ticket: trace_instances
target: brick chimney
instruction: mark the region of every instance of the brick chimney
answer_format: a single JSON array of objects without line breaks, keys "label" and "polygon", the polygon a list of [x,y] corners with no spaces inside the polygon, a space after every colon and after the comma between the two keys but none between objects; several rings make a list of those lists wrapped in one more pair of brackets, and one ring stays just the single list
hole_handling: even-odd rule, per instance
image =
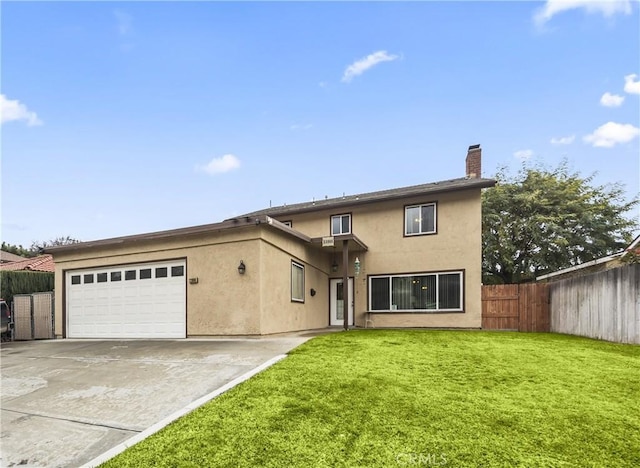
[{"label": "brick chimney", "polygon": [[481,178],[481,151],[480,144],[469,146],[468,153],[466,159],[466,176],[469,178]]}]

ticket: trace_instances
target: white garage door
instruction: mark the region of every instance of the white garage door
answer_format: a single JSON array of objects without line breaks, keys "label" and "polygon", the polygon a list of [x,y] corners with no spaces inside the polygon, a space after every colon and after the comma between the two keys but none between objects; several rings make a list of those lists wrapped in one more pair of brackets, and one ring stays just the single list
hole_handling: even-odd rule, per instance
[{"label": "white garage door", "polygon": [[157,263],[124,265],[115,267],[96,268],[70,271],[66,272],[67,302],[67,337],[72,338],[186,338],[186,265],[184,260]]}]

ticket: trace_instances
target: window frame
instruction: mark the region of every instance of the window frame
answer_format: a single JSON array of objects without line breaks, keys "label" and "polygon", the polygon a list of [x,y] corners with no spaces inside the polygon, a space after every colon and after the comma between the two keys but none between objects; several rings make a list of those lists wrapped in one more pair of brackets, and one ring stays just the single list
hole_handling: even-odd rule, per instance
[{"label": "window frame", "polygon": [[[305,266],[293,260],[291,262],[291,272],[290,276],[291,284],[291,302],[300,303],[305,303]],[[302,273],[302,280],[301,293],[302,293],[301,297],[294,297],[294,272],[297,267]]]},{"label": "window frame", "polygon": [[[438,233],[438,214],[437,216],[438,208],[438,204],[435,200],[430,202],[425,202],[410,204],[404,206],[403,227],[403,233],[404,237],[410,237],[430,235],[434,235]],[[413,208],[419,208],[421,209],[426,206],[433,206],[434,230],[430,231],[422,232],[422,220],[421,218],[420,227],[421,231],[416,233],[407,233],[407,213],[408,209]]]},{"label": "window frame", "polygon": [[[335,236],[352,234],[353,230],[353,222],[352,213],[344,213],[332,215],[330,217],[330,230],[331,236]],[[340,217],[340,228],[341,232],[337,233],[333,232],[333,222],[334,218]],[[348,232],[342,232],[342,217],[348,217],[349,221],[349,228]]]},{"label": "window frame", "polygon": [[[453,270],[445,270],[425,272],[385,274],[367,275],[367,301],[368,311],[375,313],[401,313],[424,314],[461,313],[465,313],[465,275],[466,271],[463,269],[457,269]],[[418,276],[436,276],[436,282],[435,288],[436,292],[436,309],[393,309],[393,278],[408,277],[415,277]],[[440,275],[450,275],[453,274],[458,274],[460,278],[460,308],[445,309],[439,308],[440,303],[439,296],[439,280]],[[388,278],[389,286],[389,309],[372,309],[372,280],[377,278]]]}]

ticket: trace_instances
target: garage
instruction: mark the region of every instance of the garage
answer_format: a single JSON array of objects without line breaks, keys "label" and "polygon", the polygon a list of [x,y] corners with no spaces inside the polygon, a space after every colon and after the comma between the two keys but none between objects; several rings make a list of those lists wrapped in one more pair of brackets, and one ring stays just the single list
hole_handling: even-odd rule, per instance
[{"label": "garage", "polygon": [[67,338],[186,338],[186,261],[178,260],[139,264],[133,264],[67,271],[65,275],[66,284]]}]

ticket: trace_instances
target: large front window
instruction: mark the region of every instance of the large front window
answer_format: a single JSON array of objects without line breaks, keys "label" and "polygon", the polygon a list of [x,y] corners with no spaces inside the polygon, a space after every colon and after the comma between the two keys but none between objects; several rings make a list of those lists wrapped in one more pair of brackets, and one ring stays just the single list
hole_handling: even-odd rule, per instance
[{"label": "large front window", "polygon": [[436,232],[436,207],[435,203],[427,203],[429,204],[415,205],[405,207],[405,235],[409,236],[427,234],[432,234]]},{"label": "large front window", "polygon": [[429,312],[452,311],[462,311],[463,281],[462,272],[447,272],[445,273],[427,273],[421,274],[373,276],[369,278],[369,311],[420,311]]}]

